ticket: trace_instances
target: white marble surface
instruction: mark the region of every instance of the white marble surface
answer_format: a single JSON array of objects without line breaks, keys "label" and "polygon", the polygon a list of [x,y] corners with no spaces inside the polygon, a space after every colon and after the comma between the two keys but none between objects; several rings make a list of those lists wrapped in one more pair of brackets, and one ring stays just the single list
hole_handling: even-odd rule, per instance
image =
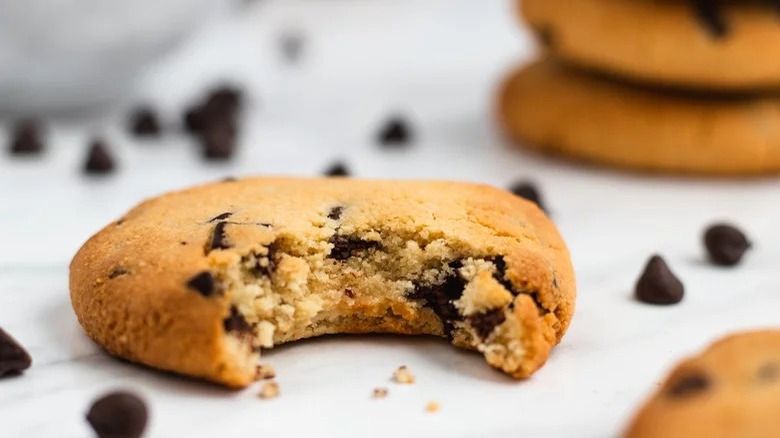
[{"label": "white marble surface", "polygon": [[[120,110],[58,123],[52,129],[50,147],[43,159],[21,160],[0,156],[0,324],[30,349],[35,364],[23,377],[0,380],[0,435],[4,437],[87,437],[91,432],[82,418],[91,400],[108,389],[130,388],[142,394],[153,409],[148,437],[202,436],[325,437],[466,437],[497,436],[606,437],[618,435],[634,408],[655,386],[671,364],[718,336],[739,329],[780,325],[780,187],[777,180],[722,181],[651,178],[563,164],[508,149],[497,134],[489,116],[496,82],[514,63],[531,55],[527,36],[514,26],[508,1],[441,0],[377,2],[260,1],[250,15],[228,17],[206,30],[175,59],[148,76],[139,98],[156,102],[173,124],[177,109],[205,84],[227,76],[247,83],[253,97],[245,122],[246,137],[238,159],[227,165],[203,164],[185,137],[174,135],[158,143],[137,146],[122,131]],[[555,220],[571,246],[579,283],[578,309],[569,333],[542,370],[528,381],[514,382],[490,370],[478,355],[457,351],[439,339],[380,336],[326,338],[299,343],[264,353],[277,370],[283,396],[269,402],[256,398],[257,386],[238,393],[120,362],[105,355],[82,334],[68,302],[67,275],[68,260],[90,234],[143,198],[171,189],[228,175],[267,174],[313,175],[341,156],[362,177],[463,179],[504,186],[518,178],[532,178],[542,186]],[[699,238],[703,226],[716,219],[730,219],[744,226],[757,243],[744,266],[734,270],[715,269],[704,263]],[[662,252],[686,284],[687,296],[681,305],[665,308],[642,305],[631,300],[632,286],[648,255]],[[421,135],[414,149],[390,153],[378,150],[370,141],[382,117],[395,110],[411,115]],[[87,135],[102,132],[118,150],[122,171],[105,179],[89,179],[79,173]],[[311,42],[300,67],[285,66],[273,50],[277,31],[288,26],[304,28]],[[418,376],[418,384],[400,387],[387,380],[396,366],[406,363]],[[373,401],[369,394],[377,386],[389,386],[390,397]],[[440,413],[426,414],[423,406],[432,399],[442,404]]]}]

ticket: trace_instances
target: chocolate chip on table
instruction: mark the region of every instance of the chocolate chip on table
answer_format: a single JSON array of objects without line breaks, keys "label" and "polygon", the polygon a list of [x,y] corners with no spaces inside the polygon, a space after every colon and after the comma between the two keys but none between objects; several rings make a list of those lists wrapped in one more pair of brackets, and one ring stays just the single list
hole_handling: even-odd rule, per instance
[{"label": "chocolate chip on table", "polygon": [[201,133],[201,139],[203,150],[203,156],[209,160],[227,160],[231,158],[235,150],[236,140],[236,135],[235,128],[228,123],[223,122],[208,124]]},{"label": "chocolate chip on table", "polygon": [[740,263],[744,255],[751,247],[751,243],[742,231],[732,225],[724,224],[716,224],[707,228],[704,235],[704,244],[711,262],[720,266],[734,266]]},{"label": "chocolate chip on table", "polygon": [[115,162],[108,149],[107,144],[100,138],[93,140],[89,147],[88,155],[84,167],[84,171],[89,174],[105,174],[113,172],[115,168]]},{"label": "chocolate chip on table", "polygon": [[16,375],[29,368],[32,364],[32,360],[28,352],[13,338],[4,330],[0,327],[0,378],[5,376]]},{"label": "chocolate chip on table", "polygon": [[90,408],[86,416],[86,420],[92,427],[99,438],[138,438],[142,436],[146,427],[148,419],[148,412],[146,404],[141,398],[134,394],[126,391],[117,391],[106,395],[95,401]]},{"label": "chocolate chip on table", "polygon": [[211,90],[202,106],[202,110],[207,119],[223,118],[228,119],[232,119],[238,114],[243,104],[243,95],[240,89],[231,85],[223,84]]},{"label": "chocolate chip on table", "polygon": [[216,293],[216,283],[212,274],[208,271],[204,271],[189,279],[187,283],[187,287],[199,293],[205,297],[210,297]]},{"label": "chocolate chip on table", "polygon": [[534,203],[547,214],[547,209],[539,190],[535,184],[529,181],[520,181],[510,186],[510,191],[517,196],[518,196]]},{"label": "chocolate chip on table", "polygon": [[346,177],[350,176],[350,172],[345,163],[341,162],[334,163],[323,172],[324,175],[330,177]]},{"label": "chocolate chip on table", "polygon": [[408,122],[399,116],[394,116],[387,121],[378,134],[377,140],[380,145],[384,147],[392,147],[394,148],[406,146],[412,141],[412,132],[408,125]]},{"label": "chocolate chip on table", "polygon": [[699,373],[688,373],[674,380],[665,393],[670,397],[677,398],[691,396],[705,391],[712,385],[706,375]]},{"label": "chocolate chip on table", "polygon": [[662,257],[654,254],[649,260],[635,287],[635,295],[637,299],[643,302],[651,304],[667,305],[679,303],[683,299],[684,293],[684,287],[682,283],[674,274],[670,269]]},{"label": "chocolate chip on table", "polygon": [[477,333],[477,334],[481,340],[487,339],[497,326],[503,323],[507,319],[503,308],[497,308],[485,312],[471,315],[468,317],[468,321]]},{"label": "chocolate chip on table", "polygon": [[729,31],[729,27],[721,9],[721,1],[715,0],[691,0],[696,17],[699,22],[711,36],[717,39],[725,38]]},{"label": "chocolate chip on table", "polygon": [[138,107],[132,114],[130,120],[130,131],[135,135],[139,137],[155,137],[160,135],[162,130],[157,116],[153,109],[149,107]]},{"label": "chocolate chip on table", "polygon": [[209,245],[209,251],[214,250],[227,249],[231,247],[228,241],[225,233],[225,229],[227,222],[222,221],[218,222],[214,228],[211,241]]},{"label": "chocolate chip on table", "polygon": [[42,129],[39,122],[34,119],[25,119],[20,121],[14,126],[9,149],[11,154],[16,155],[35,155],[41,153],[44,148],[42,136]]},{"label": "chocolate chip on table", "polygon": [[183,118],[183,123],[186,131],[192,134],[196,134],[202,131],[205,123],[205,118],[202,109],[199,105],[195,105],[186,109]]}]

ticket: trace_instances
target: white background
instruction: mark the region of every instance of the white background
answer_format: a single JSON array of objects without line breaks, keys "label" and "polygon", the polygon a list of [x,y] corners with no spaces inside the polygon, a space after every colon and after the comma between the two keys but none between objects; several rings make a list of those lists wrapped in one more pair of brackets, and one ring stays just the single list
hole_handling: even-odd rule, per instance
[{"label": "white background", "polygon": [[[41,159],[19,159],[0,153],[0,324],[30,349],[35,364],[23,377],[0,380],[0,434],[4,437],[90,437],[83,415],[92,399],[109,389],[130,388],[144,395],[153,411],[148,437],[204,436],[413,437],[553,436],[604,437],[619,435],[636,407],[654,388],[673,363],[729,331],[780,324],[780,191],[776,180],[717,181],[642,176],[562,163],[510,149],[497,133],[492,116],[493,95],[502,76],[533,55],[531,41],[515,20],[510,2],[462,0],[390,1],[268,1],[255,3],[249,11],[220,18],[199,34],[183,51],[145,77],[140,91],[119,108],[61,119],[50,127],[49,149]],[[543,369],[527,381],[515,382],[488,368],[479,355],[455,350],[439,339],[380,336],[326,338],[298,343],[264,353],[277,370],[282,396],[276,400],[259,400],[257,386],[238,393],[110,359],[83,335],[70,307],[67,286],[67,264],[87,237],[144,198],[172,189],[231,175],[266,174],[315,175],[336,159],[344,159],[359,177],[459,179],[503,185],[528,177],[541,185],[553,216],[570,245],[578,277],[578,309],[569,332]],[[176,132],[179,111],[207,85],[227,78],[246,85],[249,96],[240,151],[231,164],[203,163],[189,139]],[[704,262],[699,238],[704,226],[720,218],[741,224],[756,242],[743,267],[733,270],[715,269]],[[686,284],[686,298],[680,305],[665,308],[643,305],[632,300],[632,287],[648,256],[660,251]],[[151,102],[160,109],[172,133],[162,140],[140,144],[124,133],[124,111],[135,102]],[[410,117],[418,135],[414,147],[403,151],[381,151],[372,141],[384,117],[396,111]],[[117,155],[121,171],[105,178],[88,178],[80,173],[87,139],[97,133],[107,138]],[[301,63],[291,67],[278,54],[277,39],[287,29],[300,29],[308,38]],[[393,370],[406,363],[419,379],[416,385],[400,386],[388,381]],[[388,386],[389,398],[372,400],[372,388]],[[430,400],[441,403],[441,411],[432,415],[423,409]]]}]

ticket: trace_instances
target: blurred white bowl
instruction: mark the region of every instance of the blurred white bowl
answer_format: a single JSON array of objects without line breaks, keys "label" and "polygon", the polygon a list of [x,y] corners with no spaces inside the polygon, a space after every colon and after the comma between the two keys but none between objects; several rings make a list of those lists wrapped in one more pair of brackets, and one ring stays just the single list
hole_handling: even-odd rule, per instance
[{"label": "blurred white bowl", "polygon": [[23,112],[60,110],[106,103],[125,93],[144,68],[179,42],[210,14],[214,12],[224,0],[0,0],[0,111]]}]

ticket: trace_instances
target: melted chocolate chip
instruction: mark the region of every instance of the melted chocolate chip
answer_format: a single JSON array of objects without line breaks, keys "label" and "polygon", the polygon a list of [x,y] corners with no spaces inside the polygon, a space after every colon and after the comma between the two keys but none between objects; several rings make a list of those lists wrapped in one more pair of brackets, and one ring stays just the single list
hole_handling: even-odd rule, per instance
[{"label": "melted chocolate chip", "polygon": [[230,245],[228,241],[225,233],[225,229],[227,222],[221,221],[216,224],[214,228],[209,246],[208,251],[217,250],[222,250],[230,248]]},{"label": "melted chocolate chip", "polygon": [[751,247],[751,243],[742,231],[733,226],[725,224],[716,224],[708,228],[704,235],[704,243],[708,253],[710,261],[715,264],[721,266],[734,266],[740,263],[744,255]]},{"label": "melted chocolate chip", "polygon": [[699,22],[711,36],[717,39],[725,38],[729,31],[729,27],[721,9],[722,3],[720,0],[691,0],[696,16]]},{"label": "melted chocolate chip", "polygon": [[44,148],[40,123],[34,119],[26,119],[17,123],[13,131],[10,146],[10,152],[15,155],[35,155],[41,153]]},{"label": "melted chocolate chip", "polygon": [[230,310],[230,314],[223,322],[224,328],[226,332],[241,335],[253,335],[253,328],[246,320],[244,316],[240,313],[236,306],[231,306]]},{"label": "melted chocolate chip", "polygon": [[354,299],[355,297],[355,293],[350,289],[345,289],[344,292],[345,296],[346,296],[351,299]]},{"label": "melted chocolate chip", "polygon": [[88,155],[84,167],[84,171],[89,174],[104,174],[111,173],[115,168],[115,163],[113,158],[109,151],[106,143],[101,139],[94,139],[90,145]]},{"label": "melted chocolate chip", "polygon": [[502,286],[514,296],[519,295],[519,292],[515,290],[511,282],[506,277],[506,270],[507,268],[505,260],[503,256],[499,255],[491,259],[497,271],[493,275],[494,279],[499,282]]},{"label": "melted chocolate chip", "polygon": [[468,321],[477,333],[480,339],[484,340],[488,338],[498,325],[502,324],[506,319],[505,311],[501,308],[495,308],[484,313],[474,314],[469,316]]},{"label": "melted chocolate chip", "polygon": [[115,268],[108,274],[108,278],[110,279],[114,279],[120,276],[126,275],[130,273],[129,272],[126,268],[120,266]]},{"label": "melted chocolate chip", "polygon": [[32,360],[28,352],[13,338],[0,327],[0,377],[12,375],[16,375],[29,368],[32,364]]},{"label": "melted chocolate chip", "polygon": [[[276,248],[276,244],[272,242],[272,244],[268,246],[268,252],[266,256],[255,254],[256,263],[252,269],[252,272],[255,277],[270,277],[275,269],[276,264],[275,259]],[[266,265],[260,265],[260,259],[264,258],[268,261]]]},{"label": "melted chocolate chip", "polygon": [[189,279],[187,283],[187,287],[199,293],[205,297],[209,297],[213,295],[217,292],[216,282],[212,274],[206,270]]},{"label": "melted chocolate chip", "polygon": [[226,212],[218,215],[212,218],[207,222],[210,223],[226,220],[234,214],[231,212]]},{"label": "melted chocolate chip", "polygon": [[683,299],[684,293],[684,287],[682,283],[674,274],[663,259],[659,255],[655,255],[650,258],[647,264],[635,287],[635,297],[644,303],[666,305],[679,303]]},{"label": "melted chocolate chip", "polygon": [[122,391],[109,394],[95,401],[87,414],[86,419],[100,438],[137,438],[141,437],[147,425],[148,415],[146,404],[141,398],[131,393]]},{"label": "melted chocolate chip", "polygon": [[406,120],[399,116],[394,116],[386,122],[386,123],[378,133],[377,140],[380,145],[384,147],[402,147],[408,145],[412,138],[412,133]]},{"label": "melted chocolate chip", "polygon": [[337,206],[332,208],[328,214],[328,218],[334,220],[339,220],[341,217],[344,210],[344,206]]},{"label": "melted chocolate chip", "polygon": [[149,107],[140,107],[131,115],[130,130],[133,134],[139,137],[155,137],[160,135],[161,129],[156,113]]},{"label": "melted chocolate chip", "polygon": [[535,184],[529,181],[521,181],[510,186],[510,191],[517,196],[518,196],[534,203],[547,214],[547,209],[539,190]]},{"label": "melted chocolate chip", "polygon": [[329,257],[338,260],[345,260],[355,255],[355,253],[367,251],[373,248],[376,249],[381,247],[380,242],[364,240],[354,236],[343,236],[335,235],[330,239],[330,243],[333,244],[333,248],[328,256]]},{"label": "melted chocolate chip", "polygon": [[668,387],[666,394],[671,397],[676,398],[691,396],[706,391],[712,384],[705,374],[694,373],[692,374],[687,374],[679,378]]},{"label": "melted chocolate chip", "polygon": [[342,162],[336,162],[324,171],[324,175],[330,177],[347,177],[351,175],[346,165]]},{"label": "melted chocolate chip", "polygon": [[466,281],[462,278],[458,272],[452,272],[441,283],[433,285],[416,285],[414,289],[408,296],[408,298],[423,301],[425,306],[431,308],[441,321],[445,335],[451,340],[454,327],[454,322],[463,320],[463,316],[458,311],[454,303],[455,300],[459,299],[462,295],[466,285]]}]

